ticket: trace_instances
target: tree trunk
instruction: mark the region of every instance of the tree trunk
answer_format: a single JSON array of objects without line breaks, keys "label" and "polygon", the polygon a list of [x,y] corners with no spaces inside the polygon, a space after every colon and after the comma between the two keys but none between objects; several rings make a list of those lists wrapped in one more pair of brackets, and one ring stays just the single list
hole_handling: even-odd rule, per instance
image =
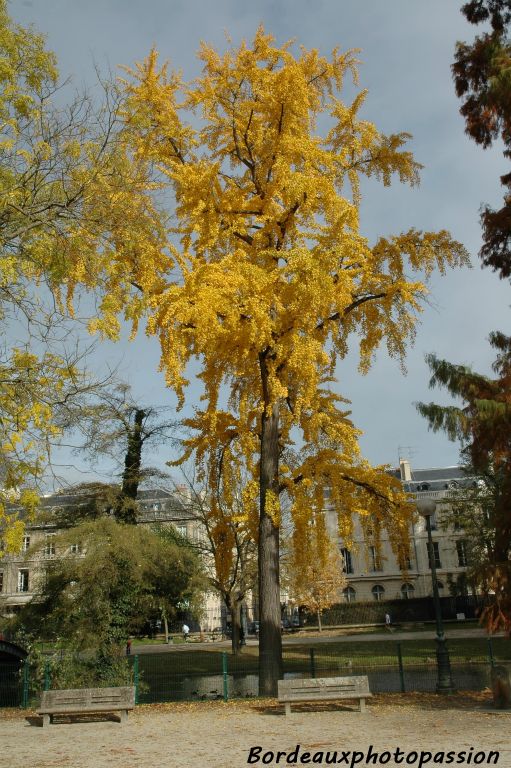
[{"label": "tree trunk", "polygon": [[135,412],[135,416],[133,428],[128,430],[128,443],[124,463],[125,465],[122,477],[122,485],[121,494],[115,510],[115,516],[117,520],[125,523],[136,524],[136,502],[140,480],[141,457],[143,442],[143,435],[142,433],[143,421],[146,415],[145,411],[138,408]]},{"label": "tree trunk", "polygon": [[317,609],[318,630],[320,632],[322,631],[321,614],[321,610],[319,609]]},{"label": "tree trunk", "polygon": [[240,631],[241,627],[241,602],[235,598],[234,598],[231,603],[230,609],[232,632],[231,640],[232,654],[236,656],[240,651],[240,645],[241,635]]},{"label": "tree trunk", "polygon": [[167,615],[165,610],[162,611],[165,639],[165,643],[167,644],[169,643],[169,639],[168,622]]},{"label": "tree trunk", "polygon": [[[272,500],[278,500],[278,471],[279,449],[278,443],[279,423],[279,410],[278,403],[272,406],[269,413],[263,411],[261,426],[260,483],[260,512],[258,549],[259,581],[259,618],[260,622],[259,641],[259,694],[263,696],[277,696],[278,681],[282,676],[282,652],[279,565],[279,528],[272,516],[271,505],[267,505],[268,500],[267,495],[270,490]],[[265,364],[262,360],[261,367],[264,388],[267,381]]]}]

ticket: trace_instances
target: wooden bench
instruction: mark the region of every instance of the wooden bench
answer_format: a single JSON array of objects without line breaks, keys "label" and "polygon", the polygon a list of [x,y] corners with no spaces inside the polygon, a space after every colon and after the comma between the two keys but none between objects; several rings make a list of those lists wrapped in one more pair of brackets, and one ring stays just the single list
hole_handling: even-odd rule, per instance
[{"label": "wooden bench", "polygon": [[51,690],[42,692],[41,704],[37,713],[43,716],[43,726],[53,722],[54,715],[70,715],[119,712],[121,722],[127,720],[128,712],[135,707],[135,688],[130,686],[120,687],[83,689]]},{"label": "wooden bench", "polygon": [[365,699],[372,696],[370,692],[367,676],[351,676],[349,677],[338,677],[307,679],[290,679],[278,681],[278,701],[285,704],[285,715],[291,714],[291,703],[318,701],[316,702],[344,699],[358,699],[360,703],[360,712],[365,711]]}]

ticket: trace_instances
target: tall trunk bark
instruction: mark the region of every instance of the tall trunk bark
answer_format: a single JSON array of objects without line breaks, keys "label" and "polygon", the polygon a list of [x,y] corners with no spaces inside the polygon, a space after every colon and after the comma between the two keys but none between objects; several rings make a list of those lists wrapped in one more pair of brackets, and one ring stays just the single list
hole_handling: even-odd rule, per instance
[{"label": "tall trunk bark", "polygon": [[169,642],[169,638],[168,621],[166,611],[162,612],[164,628],[165,642],[167,645]]},{"label": "tall trunk bark", "polygon": [[318,630],[320,632],[322,631],[321,614],[321,610],[319,609],[317,609]]},{"label": "tall trunk bark", "polygon": [[232,654],[236,656],[240,653],[240,644],[241,636],[240,632],[241,624],[241,602],[235,598],[231,602],[230,608],[232,632],[231,641]]},{"label": "tall trunk bark", "polygon": [[128,444],[125,459],[125,466],[122,479],[122,491],[123,495],[131,499],[136,500],[140,478],[141,458],[143,437],[142,433],[143,421],[146,415],[144,410],[138,408],[135,413],[134,424],[128,435]]},{"label": "tall trunk bark", "polygon": [[122,477],[122,482],[121,495],[114,511],[116,519],[122,522],[132,524],[136,524],[136,506],[135,506],[140,478],[141,459],[143,440],[142,428],[144,419],[146,415],[145,411],[141,409],[136,409],[133,428],[128,431],[128,443],[124,463],[125,465]]},{"label": "tall trunk bark", "polygon": [[[279,565],[279,528],[267,507],[267,495],[270,490],[274,499],[278,499],[279,427],[279,411],[278,403],[272,406],[269,413],[265,410],[262,415],[261,430],[260,475],[260,509],[258,555],[259,573],[259,618],[260,622],[259,641],[259,694],[263,696],[277,696],[278,681],[282,675],[282,652]],[[261,369],[264,390],[266,388],[266,366],[262,360]]]}]

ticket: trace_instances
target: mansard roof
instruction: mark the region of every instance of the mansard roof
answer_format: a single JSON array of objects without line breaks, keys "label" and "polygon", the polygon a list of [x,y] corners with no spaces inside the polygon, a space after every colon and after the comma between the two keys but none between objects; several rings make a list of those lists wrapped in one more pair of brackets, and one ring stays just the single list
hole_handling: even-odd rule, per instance
[{"label": "mansard roof", "polygon": [[[467,473],[463,467],[457,466],[449,466],[451,467],[437,468],[411,469],[411,481],[403,481],[403,488],[409,492],[432,491],[446,490],[458,487],[472,487],[477,482],[477,478]],[[399,469],[392,469],[391,474],[398,479],[402,478]]]}]

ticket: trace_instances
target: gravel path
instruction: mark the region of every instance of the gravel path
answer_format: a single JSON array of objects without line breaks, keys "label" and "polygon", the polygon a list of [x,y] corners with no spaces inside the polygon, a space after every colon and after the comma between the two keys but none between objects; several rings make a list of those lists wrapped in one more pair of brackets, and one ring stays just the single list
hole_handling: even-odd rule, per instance
[{"label": "gravel path", "polygon": [[[492,750],[499,752],[498,767],[511,768],[511,712],[496,712],[490,708],[490,694],[459,694],[449,697],[420,694],[374,696],[365,714],[337,705],[304,705],[289,717],[283,715],[282,708],[273,701],[187,703],[140,706],[131,714],[125,726],[112,721],[83,719],[58,723],[42,729],[36,714],[0,709],[0,765],[6,768],[179,768],[240,768],[247,765],[250,756],[254,765],[274,765],[326,764],[327,754],[338,763],[353,765],[353,752],[363,753],[356,764],[419,765],[421,750],[432,753],[430,759],[425,754],[423,765],[448,764],[447,752],[456,752],[452,764],[480,764],[478,754]],[[366,763],[369,747],[379,757]],[[463,750],[467,754],[456,763]],[[276,761],[278,751],[285,753]],[[418,753],[413,763],[413,752]]]}]

